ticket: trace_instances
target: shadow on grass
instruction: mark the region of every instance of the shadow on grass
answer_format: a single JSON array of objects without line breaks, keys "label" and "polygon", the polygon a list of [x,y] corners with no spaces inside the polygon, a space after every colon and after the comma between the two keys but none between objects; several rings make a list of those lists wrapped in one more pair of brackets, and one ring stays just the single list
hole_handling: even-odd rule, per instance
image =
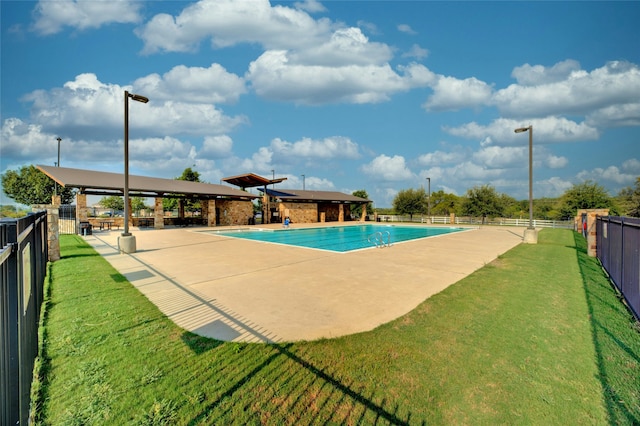
[{"label": "shadow on grass", "polygon": [[633,319],[616,294],[596,259],[588,256],[586,240],[576,232],[574,236],[577,258],[580,269],[590,316],[592,334],[599,373],[599,379],[602,385],[604,399],[610,424],[614,425],[627,424],[640,425],[640,404],[637,399],[637,387],[640,383],[636,373],[640,362],[640,335],[632,327]]},{"label": "shadow on grass", "polygon": [[[181,338],[193,351],[200,354],[225,344],[230,356],[229,364],[242,365],[243,374],[235,378],[214,400],[210,402],[191,418],[187,424],[194,425],[206,422],[228,419],[234,409],[243,406],[242,412],[247,409],[247,395],[263,394],[264,389],[260,388],[265,381],[280,389],[287,389],[282,399],[290,402],[285,410],[288,423],[297,415],[297,422],[304,423],[338,424],[344,419],[335,419],[336,413],[334,405],[328,406],[338,401],[337,405],[352,405],[351,412],[360,411],[357,422],[351,416],[347,422],[355,424],[363,424],[364,418],[375,419],[374,423],[397,425],[409,425],[411,417],[410,412],[405,420],[398,415],[399,406],[395,405],[392,410],[386,407],[386,398],[379,403],[374,402],[374,395],[367,396],[355,390],[353,386],[345,383],[323,369],[316,366],[292,350],[295,344],[271,344],[264,346],[272,349],[271,353],[262,352],[254,344],[224,342],[202,337],[191,333],[184,333]],[[306,402],[310,394],[315,392],[324,395],[324,401],[315,408],[315,413],[312,420],[302,417],[309,414]],[[279,414],[270,413],[275,416]]]}]

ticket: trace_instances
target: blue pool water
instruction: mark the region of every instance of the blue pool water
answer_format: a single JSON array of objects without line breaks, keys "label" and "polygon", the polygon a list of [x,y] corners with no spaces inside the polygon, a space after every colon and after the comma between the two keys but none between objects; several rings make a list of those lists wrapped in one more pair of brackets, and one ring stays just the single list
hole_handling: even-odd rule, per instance
[{"label": "blue pool water", "polygon": [[230,231],[212,231],[218,235],[274,243],[284,244],[317,249],[327,250],[337,252],[343,252],[376,247],[376,242],[380,245],[380,236],[385,244],[390,241],[392,245],[399,242],[430,237],[461,231],[465,228],[443,227],[409,226],[383,225],[356,225],[354,226],[344,226],[313,228],[302,228],[298,229],[292,228],[277,230],[262,229],[258,230],[245,229]]}]

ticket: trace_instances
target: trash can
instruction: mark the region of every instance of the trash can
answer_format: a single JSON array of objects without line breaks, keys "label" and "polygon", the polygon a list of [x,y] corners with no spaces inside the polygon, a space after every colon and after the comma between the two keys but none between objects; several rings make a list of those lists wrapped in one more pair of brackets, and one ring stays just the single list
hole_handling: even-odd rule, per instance
[{"label": "trash can", "polygon": [[92,235],[92,226],[90,222],[80,222],[79,226],[80,225],[78,230],[80,235]]}]

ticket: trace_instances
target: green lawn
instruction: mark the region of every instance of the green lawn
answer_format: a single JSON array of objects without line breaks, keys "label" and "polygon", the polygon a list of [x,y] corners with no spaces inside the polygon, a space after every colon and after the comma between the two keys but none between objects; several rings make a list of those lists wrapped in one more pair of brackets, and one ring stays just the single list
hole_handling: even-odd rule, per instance
[{"label": "green lawn", "polygon": [[618,299],[595,259],[586,256],[586,244],[580,235],[568,230],[543,230],[536,245],[520,245],[485,267],[426,301],[409,314],[369,332],[336,339],[276,345],[227,343],[196,336],[177,327],[78,236],[61,237],[62,259],[49,267],[49,300],[42,337],[45,343],[35,395],[36,421],[42,424],[273,424],[640,424],[640,330]]}]

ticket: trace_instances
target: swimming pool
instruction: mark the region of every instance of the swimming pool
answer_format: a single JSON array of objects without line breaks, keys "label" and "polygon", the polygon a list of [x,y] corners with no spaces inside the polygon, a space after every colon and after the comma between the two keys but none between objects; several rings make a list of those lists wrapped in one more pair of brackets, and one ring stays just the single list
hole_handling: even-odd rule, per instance
[{"label": "swimming pool", "polygon": [[288,245],[339,252],[343,252],[391,245],[400,242],[436,236],[465,230],[466,228],[446,227],[380,225],[372,225],[339,226],[315,228],[281,229],[252,229],[248,228],[226,231],[203,231],[218,235]]}]

